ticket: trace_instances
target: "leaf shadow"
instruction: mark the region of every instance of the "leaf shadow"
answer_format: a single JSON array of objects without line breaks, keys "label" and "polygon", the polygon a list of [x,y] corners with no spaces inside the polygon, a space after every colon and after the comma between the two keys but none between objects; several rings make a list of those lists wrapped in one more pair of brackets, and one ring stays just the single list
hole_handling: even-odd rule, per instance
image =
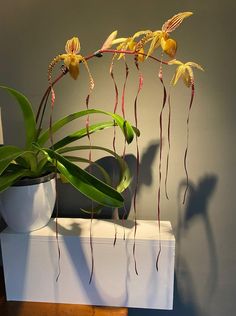
[{"label": "leaf shadow", "polygon": [[[83,212],[81,209],[91,210],[91,201],[79,192],[69,184],[58,182],[58,201],[59,217],[73,217],[90,218],[91,214]],[[152,166],[160,144],[152,141],[145,149],[141,156],[141,157],[138,169],[139,169],[138,193],[141,191],[143,186],[151,186],[153,182]],[[131,185],[122,193],[125,203],[123,208],[118,209],[119,218],[127,218],[132,208],[132,202],[135,189],[136,180],[137,158],[132,154],[127,154],[124,158],[130,170],[131,175],[133,175],[133,179]],[[113,183],[118,183],[119,179],[119,176],[117,172],[117,160],[112,156],[107,156],[95,161],[104,168],[111,175]],[[113,217],[112,208],[104,207],[98,214],[94,214],[94,218],[109,219]],[[94,168],[92,170],[94,175],[101,178],[101,174],[98,169]],[[55,210],[53,216],[56,216]],[[85,170],[88,170],[88,166]]]}]

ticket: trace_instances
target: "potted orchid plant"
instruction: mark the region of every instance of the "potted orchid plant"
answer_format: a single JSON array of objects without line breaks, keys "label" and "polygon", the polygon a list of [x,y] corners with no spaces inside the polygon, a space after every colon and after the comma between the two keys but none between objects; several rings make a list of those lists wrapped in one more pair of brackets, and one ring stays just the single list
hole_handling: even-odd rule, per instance
[{"label": "potted orchid plant", "polygon": [[[130,37],[117,38],[117,31],[112,32],[105,41],[101,48],[90,55],[84,56],[80,54],[80,42],[78,38],[74,37],[66,42],[65,53],[57,55],[48,66],[48,86],[42,98],[36,115],[28,98],[18,91],[3,85],[0,86],[1,90],[8,93],[18,103],[23,115],[25,131],[25,146],[21,148],[16,146],[5,145],[0,148],[0,194],[3,217],[9,225],[13,220],[13,229],[20,231],[36,229],[47,224],[52,212],[56,198],[55,179],[56,174],[69,183],[90,199],[98,203],[94,210],[99,211],[105,205],[115,209],[123,206],[123,200],[122,193],[130,184],[132,177],[125,161],[116,151],[115,144],[116,140],[114,129],[119,128],[122,132],[126,143],[128,144],[135,140],[137,145],[137,164],[136,189],[137,193],[139,156],[138,141],[139,131],[137,115],[137,103],[139,94],[142,88],[143,79],[139,64],[149,60],[159,63],[159,78],[163,86],[164,95],[162,109],[160,115],[160,123],[167,98],[167,94],[162,73],[163,66],[177,65],[171,84],[175,85],[182,76],[186,86],[192,88],[190,107],[191,109],[194,93],[194,80],[192,68],[197,68],[202,70],[201,66],[193,62],[183,63],[175,59],[177,44],[175,40],[170,37],[170,33],[178,27],[184,19],[192,15],[192,12],[183,12],[176,15],[163,24],[161,30],[152,31],[148,30],[138,31]],[[52,120],[56,93],[55,87],[57,82],[68,74],[75,80],[79,77],[79,70],[81,65],[85,66],[89,77],[89,93],[85,101],[86,107],[78,112],[72,113],[56,121]],[[123,105],[121,116],[117,112],[118,92],[113,73],[113,65],[116,60],[124,60],[127,67],[126,58],[133,57],[139,76],[139,86],[134,105],[134,126],[125,119],[125,109]],[[90,96],[94,88],[94,81],[89,68],[89,59],[101,57],[105,54],[111,54],[112,58],[110,70],[110,74],[114,84],[116,95],[114,109],[110,112],[90,107],[89,102]],[[12,209],[12,194],[18,186],[22,189],[29,178],[33,181],[33,186],[42,184],[47,180],[52,181],[49,185],[50,195],[46,193],[44,198],[38,198],[46,203],[40,209],[50,208],[43,222],[39,224],[32,223],[38,215],[33,215],[34,219],[29,219],[29,214],[23,216],[17,205],[11,215],[7,207],[8,203]],[[111,154],[117,159],[120,169],[120,181],[113,188],[110,175],[99,165],[103,180],[101,180],[79,166],[79,163],[86,163],[92,166],[91,152],[94,150],[102,150],[106,155]],[[92,134],[107,128],[114,133],[114,137],[112,149],[93,145],[91,141]],[[63,126],[81,117],[85,119],[84,127],[54,142],[54,136]],[[109,121],[104,121],[94,124],[90,124],[90,116],[101,114],[109,117]],[[42,128],[48,103],[51,103],[50,123],[46,130]],[[83,158],[79,155],[70,156],[72,152],[78,152],[85,149],[89,150],[88,159]],[[29,223],[26,228],[22,226],[21,220],[15,218],[17,213],[23,218],[27,218]],[[63,63],[59,74],[54,77],[55,65]],[[160,125],[160,165],[161,163],[162,131],[162,125]],[[88,145],[77,145],[81,139],[87,139]],[[30,197],[26,198],[17,198],[16,203],[21,204]],[[160,48],[160,58],[155,57],[154,52]],[[163,59],[164,54],[168,55],[168,61]],[[187,148],[186,147],[185,160],[187,156]],[[161,181],[159,181],[159,194]],[[46,189],[41,189],[45,193]],[[125,92],[124,88],[122,98]],[[27,208],[31,209],[32,205]]]}]

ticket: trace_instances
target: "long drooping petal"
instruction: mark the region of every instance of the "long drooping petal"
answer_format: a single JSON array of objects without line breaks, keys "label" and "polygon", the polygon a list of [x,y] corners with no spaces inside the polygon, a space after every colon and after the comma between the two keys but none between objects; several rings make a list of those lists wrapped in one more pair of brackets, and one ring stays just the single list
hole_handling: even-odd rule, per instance
[{"label": "long drooping petal", "polygon": [[[134,210],[134,218],[135,226],[134,233],[133,254],[135,269],[136,274],[138,275],[138,272],[136,258],[136,242],[137,222],[137,196],[139,183],[140,169],[140,155],[138,138],[136,135],[136,181],[135,185],[133,202]],[[143,86],[143,75],[139,67],[138,58],[136,58],[135,61],[135,65],[138,72],[139,79],[138,88],[134,102],[134,109],[135,123],[135,127],[138,128],[138,98]]]},{"label": "long drooping petal", "polygon": [[184,168],[186,176],[186,188],[184,193],[183,202],[184,203],[185,203],[187,191],[188,191],[189,183],[189,179],[187,167],[188,144],[189,142],[189,130],[190,114],[193,102],[195,90],[194,81],[194,76],[192,68],[193,67],[203,71],[203,68],[198,64],[194,62],[191,62],[183,63],[179,61],[174,59],[167,64],[172,65],[178,65],[178,66],[172,79],[171,83],[174,87],[178,81],[181,77],[187,87],[191,87],[191,95],[189,107],[188,111],[187,124],[187,139],[185,152],[184,157]]},{"label": "long drooping petal", "polygon": [[[162,173],[162,156],[163,136],[163,112],[165,108],[167,96],[166,88],[164,83],[163,76],[162,68],[162,64],[160,65],[159,74],[159,78],[163,88],[163,98],[162,105],[159,117],[159,121],[160,139],[159,158],[159,164],[158,168],[159,180],[157,195],[157,217],[159,230],[159,234],[160,234],[161,206],[161,193]],[[158,272],[159,259],[161,251],[162,246],[160,241],[158,254],[156,260],[156,268]]]}]

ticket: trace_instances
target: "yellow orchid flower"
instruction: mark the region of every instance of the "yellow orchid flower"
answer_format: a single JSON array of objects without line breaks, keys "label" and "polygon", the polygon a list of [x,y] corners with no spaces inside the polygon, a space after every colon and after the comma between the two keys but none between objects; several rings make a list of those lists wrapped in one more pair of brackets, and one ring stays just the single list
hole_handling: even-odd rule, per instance
[{"label": "yellow orchid flower", "polygon": [[80,51],[80,43],[78,37],[73,37],[73,38],[67,41],[65,47],[66,54],[64,54],[60,55],[60,60],[63,60],[65,65],[69,71],[70,74],[73,79],[77,79],[77,78],[79,74],[79,64],[80,62],[84,62],[84,58],[83,56],[78,54]]},{"label": "yellow orchid flower", "polygon": [[[138,31],[140,32],[136,32],[132,37],[125,38],[121,38],[115,39],[112,41],[112,45],[119,44],[117,47],[117,50],[129,50],[135,52],[139,52],[142,54],[138,54],[138,61],[142,62],[145,58],[143,54],[144,54],[144,50],[143,47],[139,47],[137,46],[138,42],[135,39],[141,35],[147,32],[151,32],[149,31]],[[124,53],[120,53],[118,59],[120,59],[126,55]]]},{"label": "yellow orchid flower", "polygon": [[70,74],[72,78],[76,80],[79,74],[79,64],[82,62],[86,68],[87,71],[89,76],[90,85],[90,89],[92,90],[94,86],[94,81],[91,74],[86,60],[83,56],[78,54],[80,51],[80,42],[78,37],[73,37],[66,42],[65,48],[66,54],[61,54],[55,57],[49,65],[48,70],[48,79],[49,83],[51,83],[53,67],[60,61],[64,61],[64,63]]},{"label": "yellow orchid flower", "polygon": [[190,87],[194,81],[194,76],[193,72],[192,67],[204,71],[204,70],[199,64],[192,62],[183,63],[175,59],[167,63],[170,65],[178,65],[178,66],[172,79],[171,82],[172,85],[175,86],[179,79],[182,77],[182,78],[184,82],[187,87]]},{"label": "yellow orchid flower", "polygon": [[[127,37],[129,38],[120,38],[116,39],[112,42],[113,46],[115,44],[120,44],[115,48],[118,50],[132,50],[133,52],[134,43],[132,37]],[[126,55],[124,53],[120,53],[118,59],[120,59]]]},{"label": "yellow orchid flower", "polygon": [[[118,50],[127,50],[134,51],[135,43],[132,37],[127,37],[129,38],[120,38],[113,40],[112,44],[114,45],[115,44],[120,44],[115,48]],[[124,53],[120,53],[118,59],[120,59],[126,55]]]},{"label": "yellow orchid flower", "polygon": [[169,39],[169,34],[173,31],[181,24],[184,19],[192,15],[194,13],[190,12],[182,12],[175,15],[170,19],[165,22],[162,26],[162,29],[153,32],[147,33],[145,37],[142,40],[144,46],[147,42],[151,41],[151,42],[147,55],[147,57],[152,54],[154,50],[160,46],[161,46],[163,51],[172,58],[174,57],[177,49],[177,44],[175,40],[170,38]]},{"label": "yellow orchid flower", "polygon": [[138,42],[137,47],[143,48],[150,40],[151,42],[146,58],[151,55],[154,51],[154,50],[160,46],[161,46],[163,51],[171,57],[173,58],[176,52],[177,48],[177,44],[175,40],[169,38],[169,34],[163,31],[159,30],[152,32],[150,31]]}]

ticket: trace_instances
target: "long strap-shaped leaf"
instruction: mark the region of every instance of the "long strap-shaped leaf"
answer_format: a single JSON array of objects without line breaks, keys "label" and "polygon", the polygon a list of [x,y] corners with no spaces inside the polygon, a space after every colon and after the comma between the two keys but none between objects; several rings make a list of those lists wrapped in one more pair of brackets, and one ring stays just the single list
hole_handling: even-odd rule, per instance
[{"label": "long strap-shaped leaf", "polygon": [[[91,164],[95,166],[100,172],[104,179],[104,182],[111,186],[112,185],[112,181],[110,176],[109,174],[99,163],[92,161]],[[66,154],[65,158],[72,162],[77,162],[89,164],[89,159],[80,157],[72,156],[67,156]]]},{"label": "long strap-shaped leaf", "polygon": [[89,198],[103,205],[111,207],[123,207],[123,199],[121,195],[115,190],[106,184],[71,162],[59,154],[49,149],[37,147],[40,150],[45,154],[50,162],[55,165],[61,174],[78,190],[83,194]]},{"label": "long strap-shaped leaf", "polygon": [[[69,156],[63,156],[66,158],[71,161],[81,162],[83,163],[87,163],[87,164],[91,163],[97,167],[103,176],[105,183],[106,183],[111,186],[112,185],[112,181],[110,176],[108,172],[99,164],[95,162],[90,162],[89,159],[79,157]],[[91,214],[93,211],[93,214],[99,214],[104,207],[104,206],[99,204],[95,206],[93,204],[93,208],[91,209],[80,208],[80,210],[84,212],[84,213]]]},{"label": "long strap-shaped leaf", "polygon": [[50,136],[50,132],[54,133],[64,126],[65,125],[74,120],[80,117],[85,116],[92,114],[102,114],[110,116],[121,129],[128,143],[131,143],[133,139],[134,135],[134,133],[138,133],[138,131],[135,131],[130,124],[130,123],[117,114],[96,109],[90,109],[88,110],[87,110],[76,112],[65,117],[57,121],[52,125],[51,129],[52,130],[48,129],[42,134],[41,134],[37,141],[39,145],[43,146]]},{"label": "long strap-shaped leaf", "polygon": [[15,146],[3,146],[1,147],[0,148],[0,176],[4,171],[7,167],[8,167],[10,163],[27,152]]},{"label": "long strap-shaped leaf", "polygon": [[0,176],[0,192],[1,192],[9,187],[13,184],[18,180],[23,177],[25,177],[30,176],[30,172],[28,170],[24,169],[16,172]]},{"label": "long strap-shaped leaf", "polygon": [[120,166],[121,172],[120,180],[118,185],[117,186],[116,190],[121,193],[129,186],[132,180],[132,175],[131,177],[130,171],[126,162],[117,154],[113,151],[107,148],[99,146],[93,146],[95,145],[91,146],[92,147],[84,145],[82,146],[64,147],[59,150],[60,153],[66,153],[74,151],[83,150],[87,150],[91,148],[93,150],[101,150],[106,152],[114,156],[117,160]]},{"label": "long strap-shaped leaf", "polygon": [[108,121],[110,122],[105,122],[91,125],[87,128],[84,128],[78,131],[67,136],[54,144],[53,147],[54,150],[59,150],[57,149],[61,148],[70,143],[80,139],[88,135],[88,133],[91,134],[99,130],[104,130],[102,129],[108,128],[114,126],[114,121]]},{"label": "long strap-shaped leaf", "polygon": [[36,133],[36,126],[35,117],[32,108],[31,104],[27,98],[22,94],[16,90],[5,86],[0,86],[0,88],[1,88],[7,91],[11,96],[15,98],[15,99],[18,103],[22,111],[23,115],[25,128],[26,136],[26,148],[30,147],[33,141],[35,141]]}]

